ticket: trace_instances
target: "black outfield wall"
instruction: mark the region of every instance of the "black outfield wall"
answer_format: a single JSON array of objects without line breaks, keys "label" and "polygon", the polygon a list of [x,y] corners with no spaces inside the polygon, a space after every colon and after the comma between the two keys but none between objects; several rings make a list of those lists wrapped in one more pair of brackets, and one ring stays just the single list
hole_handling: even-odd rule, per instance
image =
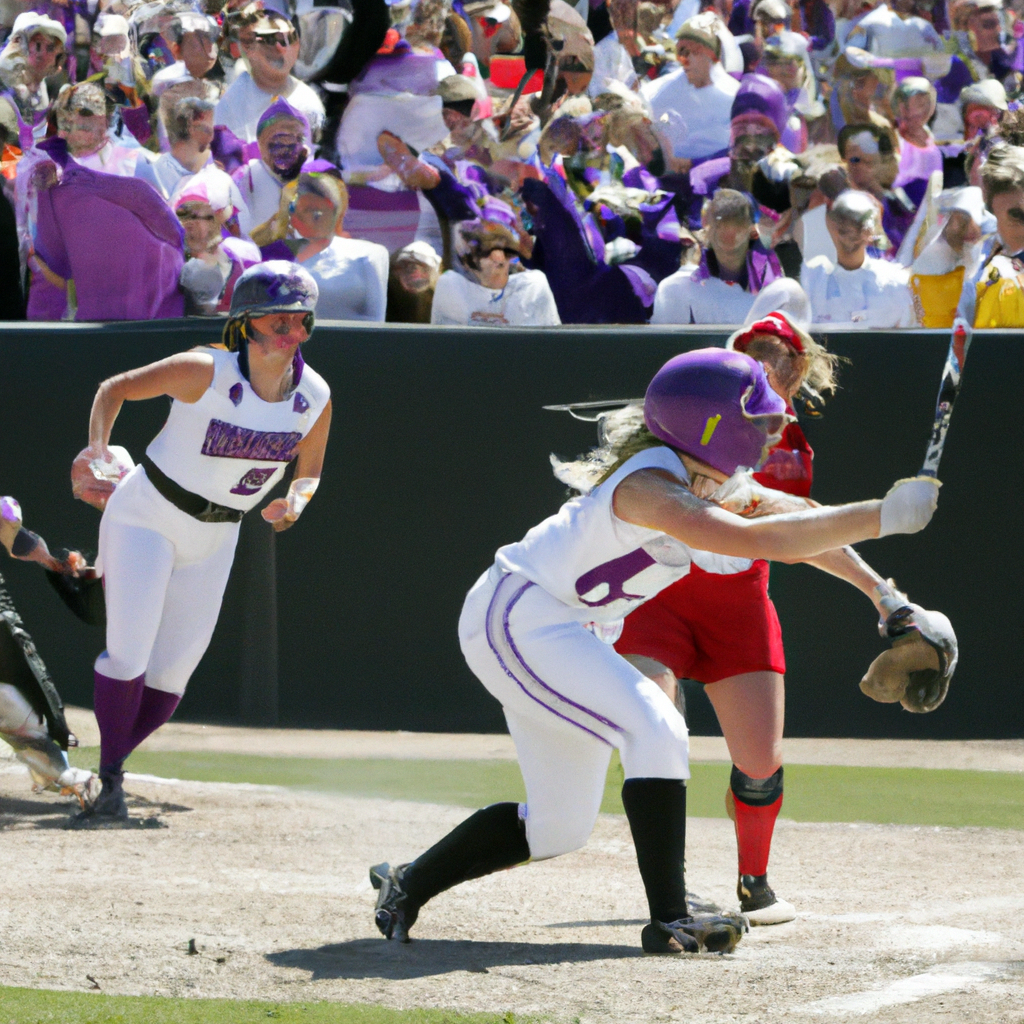
[{"label": "black outfield wall", "polygon": [[[192,682],[178,717],[341,728],[495,732],[504,728],[499,707],[468,672],[457,647],[456,624],[464,593],[491,562],[494,551],[558,508],[564,492],[547,467],[549,452],[570,457],[592,445],[593,427],[540,407],[561,402],[640,396],[656,367],[678,351],[724,341],[724,332],[628,328],[509,331],[319,325],[305,355],[333,387],[335,415],[323,484],[297,528],[273,540],[255,513],[243,524],[243,543],[214,643]],[[917,717],[865,698],[856,683],[882,647],[869,602],[847,585],[804,566],[774,566],[771,589],[783,622],[788,662],[787,732],[791,735],[945,738],[1024,737],[1021,658],[1020,538],[1024,533],[1024,421],[1018,411],[1024,376],[1024,346],[1016,335],[978,332],[942,465],[940,509],[926,532],[861,544],[863,556],[923,604],[949,613],[959,635],[962,661],[949,699],[935,714]],[[95,549],[98,514],[70,496],[68,473],[72,458],[86,443],[89,408],[96,384],[106,376],[217,337],[215,322],[180,322],[106,325],[0,325],[2,423],[0,491],[20,498],[28,524],[54,544]],[[817,455],[814,496],[825,503],[881,496],[895,479],[915,473],[923,456],[948,339],[941,331],[899,334],[832,334],[828,345],[851,359],[824,419],[803,424]],[[91,663],[104,639],[66,613],[36,568],[6,559],[1,567],[17,604],[67,702],[91,704]],[[166,400],[126,406],[113,437],[138,457],[166,416]],[[690,727],[713,732],[708,709],[696,701]],[[268,601],[276,558],[277,602]]]}]

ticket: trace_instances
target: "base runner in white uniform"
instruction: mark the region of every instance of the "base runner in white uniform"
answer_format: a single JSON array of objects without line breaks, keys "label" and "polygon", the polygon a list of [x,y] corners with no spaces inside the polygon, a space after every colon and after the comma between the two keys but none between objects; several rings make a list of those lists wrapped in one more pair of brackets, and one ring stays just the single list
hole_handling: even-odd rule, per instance
[{"label": "base runner in white uniform", "polygon": [[501,803],[481,809],[409,865],[372,867],[371,882],[379,891],[375,921],[385,937],[405,940],[423,905],[435,895],[463,881],[527,861],[557,856],[584,846],[598,815],[611,749],[618,748],[624,769],[623,803],[632,833],[652,919],[640,936],[645,953],[728,951],[738,942],[746,923],[740,915],[690,915],[683,872],[688,751],[686,725],[668,695],[614,651],[615,624],[641,603],[687,573],[692,563],[717,572],[742,571],[752,558],[801,559],[854,542],[898,532],[915,532],[927,525],[936,504],[937,482],[920,478],[895,484],[885,499],[747,520],[695,497],[687,485],[698,472],[722,483],[730,476],[701,461],[712,456],[719,467],[756,466],[786,420],[786,403],[769,387],[762,366],[744,354],[708,348],[677,356],[658,372],[647,391],[641,420],[590,456],[589,466],[601,480],[588,494],[573,499],[516,543],[499,549],[494,566],[479,579],[466,599],[459,627],[463,653],[482,683],[502,703],[527,790],[527,804]]},{"label": "base runner in white uniform", "polygon": [[[107,647],[95,663],[94,707],[101,734],[101,796],[78,820],[83,827],[129,822],[122,786],[124,760],[139,743],[170,718],[212,637],[232,563],[241,519],[279,481],[293,458],[297,468],[287,496],[271,502],[261,513],[276,531],[287,529],[298,517],[319,483],[330,422],[330,391],[325,381],[303,362],[299,348],[311,333],[318,286],[302,267],[282,260],[252,266],[237,281],[223,338],[229,351],[201,347],[111,378],[101,383],[91,411],[90,446],[77,457],[72,474],[77,496],[105,509],[100,527],[98,567],[105,581]],[[125,467],[108,448],[112,427],[123,402],[167,395],[173,399],[166,424],[137,465],[113,485]]]}]

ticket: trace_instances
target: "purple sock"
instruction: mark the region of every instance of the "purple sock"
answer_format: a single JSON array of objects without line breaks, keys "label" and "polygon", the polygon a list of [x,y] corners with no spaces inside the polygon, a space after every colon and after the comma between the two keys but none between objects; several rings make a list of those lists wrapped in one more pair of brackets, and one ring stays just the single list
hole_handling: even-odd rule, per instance
[{"label": "purple sock", "polygon": [[182,696],[145,686],[142,693],[141,700],[130,737],[131,748],[135,749],[141,742],[169,720],[181,700]]},{"label": "purple sock", "polygon": [[102,770],[120,771],[122,763],[134,747],[131,737],[133,726],[137,718],[144,689],[144,675],[130,680],[121,680],[108,677],[95,670],[94,675],[94,708],[101,735],[101,747],[100,766]]}]

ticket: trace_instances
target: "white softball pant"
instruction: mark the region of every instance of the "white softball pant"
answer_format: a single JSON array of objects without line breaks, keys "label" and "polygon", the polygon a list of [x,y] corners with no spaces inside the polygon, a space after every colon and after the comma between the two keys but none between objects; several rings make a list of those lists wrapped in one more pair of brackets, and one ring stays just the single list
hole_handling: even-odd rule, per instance
[{"label": "white softball pant", "polygon": [[495,566],[476,582],[465,601],[459,627],[461,647],[471,669],[502,705],[517,754],[527,793],[526,832],[532,858],[543,859],[569,852],[585,845],[599,814],[612,747],[619,749],[626,778],[689,779],[687,730],[683,718],[663,691],[583,626],[588,611],[569,607],[518,574],[507,574]]},{"label": "white softball pant", "polygon": [[96,660],[96,670],[109,678],[131,680],[145,674],[147,687],[181,695],[211,640],[231,568],[239,530],[238,523],[202,523],[170,503],[152,485],[140,465],[123,479],[108,502],[100,524],[98,565],[104,577],[107,624],[107,650]]}]

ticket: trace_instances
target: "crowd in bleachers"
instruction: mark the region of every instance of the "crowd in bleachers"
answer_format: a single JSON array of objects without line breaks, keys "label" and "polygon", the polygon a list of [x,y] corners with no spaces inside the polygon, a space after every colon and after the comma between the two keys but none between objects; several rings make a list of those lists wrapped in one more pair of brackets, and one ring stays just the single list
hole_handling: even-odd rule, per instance
[{"label": "crowd in bleachers", "polygon": [[768,286],[799,293],[810,323],[845,328],[949,327],[958,313],[976,326],[1024,326],[1024,13],[1022,0],[558,0],[149,0],[0,0],[0,319],[103,320],[225,315],[242,270],[265,259],[296,259],[321,288],[317,316],[332,319],[504,325],[742,323]]}]

